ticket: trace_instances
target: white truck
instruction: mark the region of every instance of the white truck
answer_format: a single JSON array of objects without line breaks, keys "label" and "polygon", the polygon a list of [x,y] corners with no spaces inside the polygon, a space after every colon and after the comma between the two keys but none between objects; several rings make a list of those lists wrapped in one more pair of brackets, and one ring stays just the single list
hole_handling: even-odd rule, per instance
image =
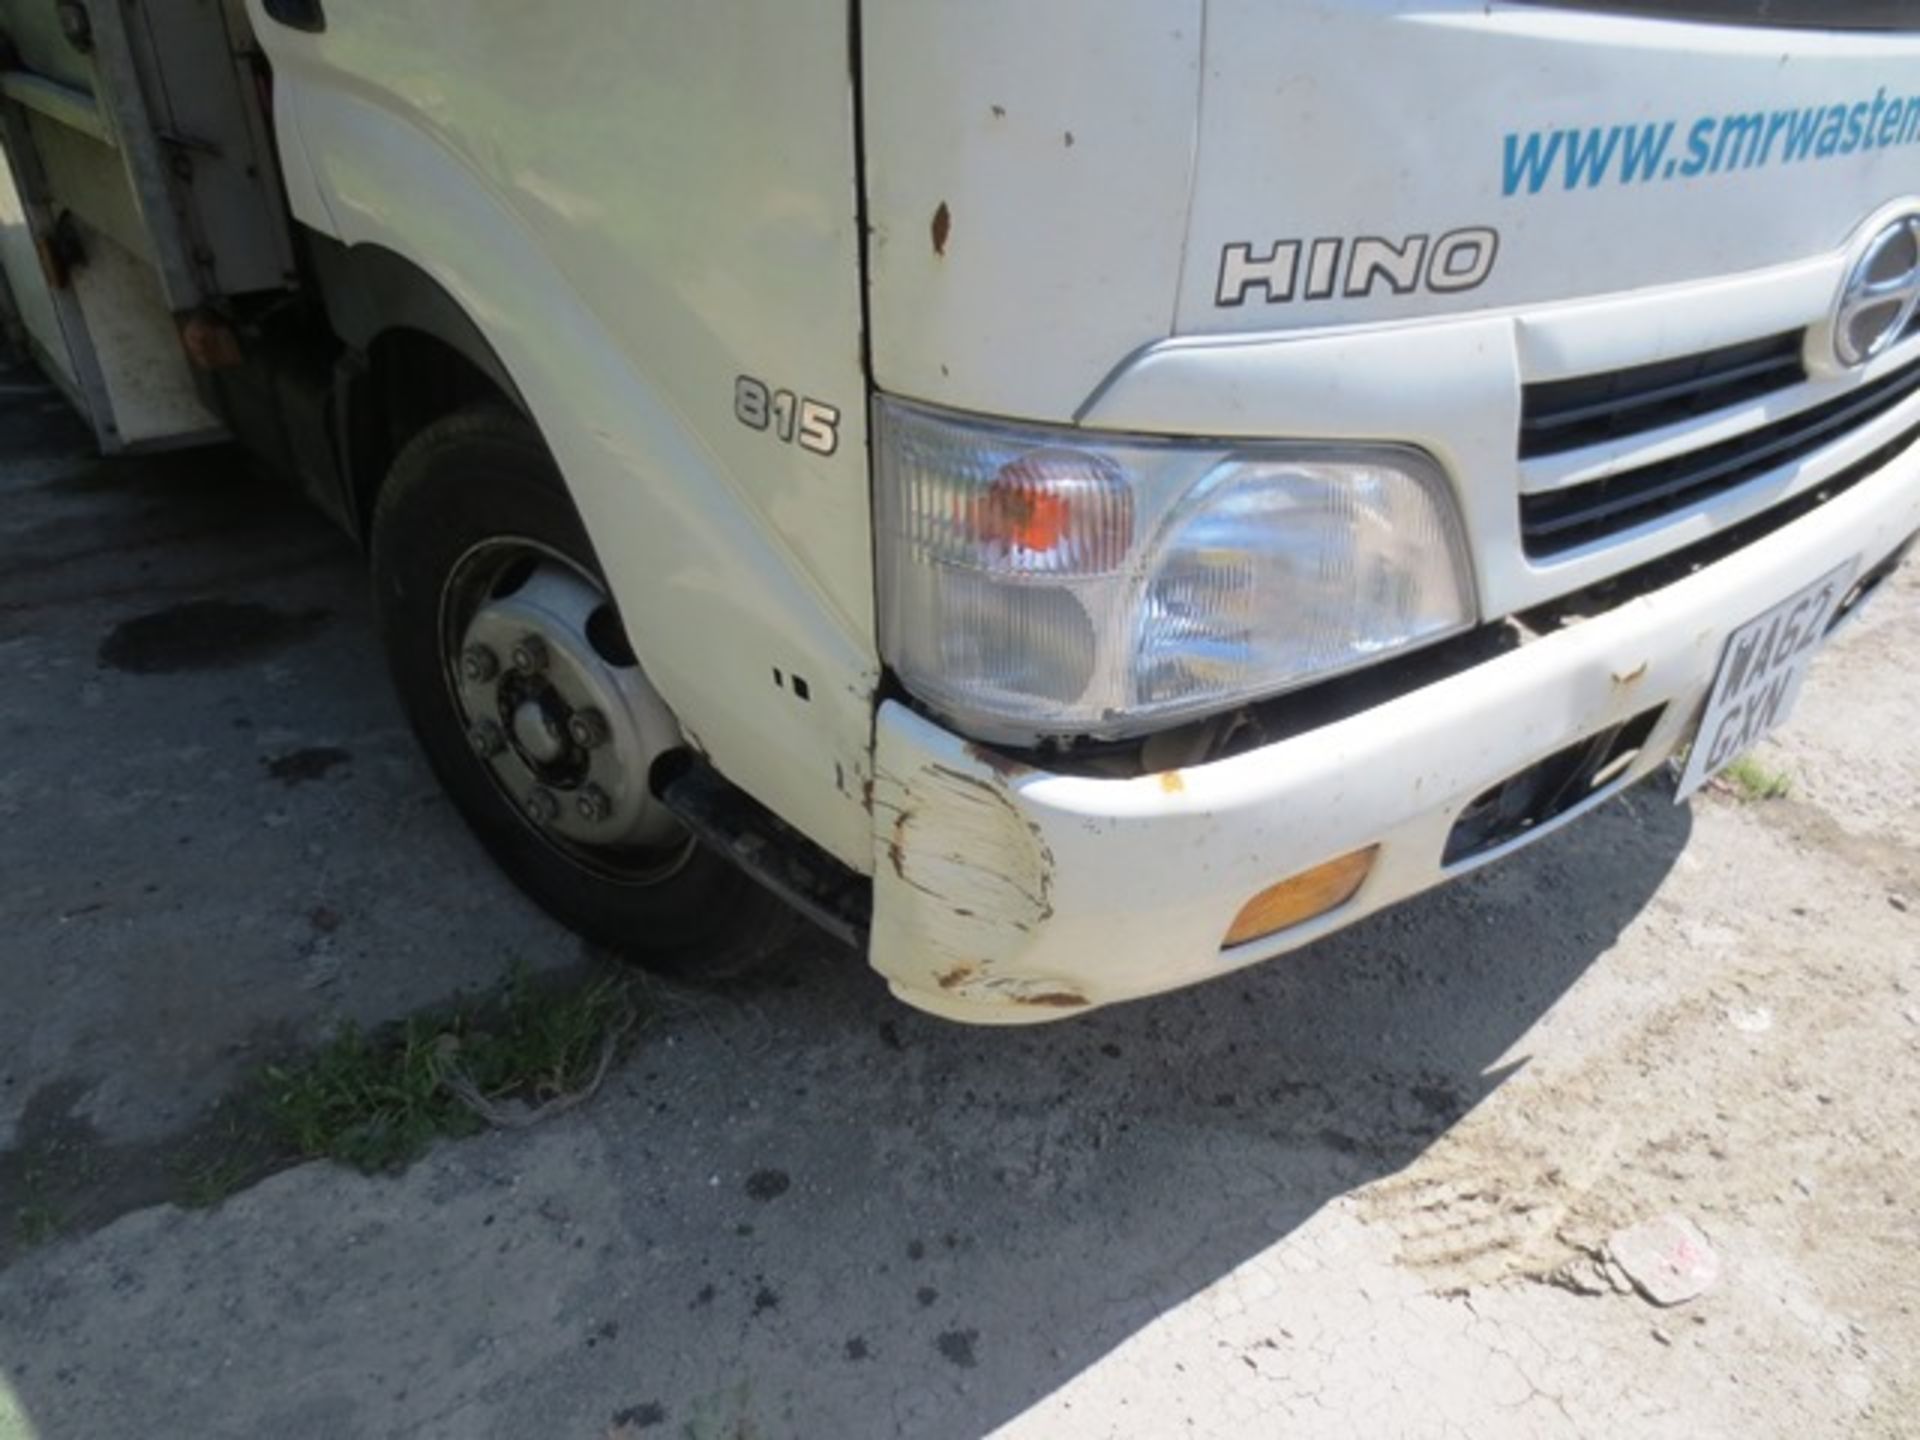
[{"label": "white truck", "polygon": [[289,474],[367,546],[394,680],[429,759],[472,827],[519,885],[582,933],[672,965],[726,965],[778,895],[858,943],[904,1001],[968,1022],[1052,1020],[1269,959],[1526,844],[1674,761],[1683,794],[1783,717],[1820,641],[1890,572],[1920,532],[1920,14],[1917,0],[586,0],[562,6],[415,0],[4,0],[0,107],[20,193],[3,240],[20,324],[112,452],[232,436]]}]

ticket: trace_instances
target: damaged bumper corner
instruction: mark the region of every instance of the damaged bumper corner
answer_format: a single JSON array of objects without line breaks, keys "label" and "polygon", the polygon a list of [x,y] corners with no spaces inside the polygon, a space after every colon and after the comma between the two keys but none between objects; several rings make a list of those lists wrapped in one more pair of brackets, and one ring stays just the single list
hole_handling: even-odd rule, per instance
[{"label": "damaged bumper corner", "polygon": [[[951,1019],[980,1023],[1037,1023],[1201,981],[1289,951],[1530,842],[1658,768],[1687,743],[1728,633],[1849,558],[1869,571],[1920,529],[1920,448],[1828,504],[1725,560],[1662,590],[1348,719],[1248,753],[1175,772],[1115,780],[1029,769],[966,741],[895,701],[877,714],[873,803],[874,880],[870,959],[902,1000]],[[1628,765],[1580,804],[1515,840],[1449,865],[1444,857],[1455,823],[1476,797],[1559,750],[1658,709],[1658,718]],[[1223,946],[1237,912],[1255,892],[1349,852],[1378,845],[1378,861],[1355,895],[1335,910],[1263,939]]]}]

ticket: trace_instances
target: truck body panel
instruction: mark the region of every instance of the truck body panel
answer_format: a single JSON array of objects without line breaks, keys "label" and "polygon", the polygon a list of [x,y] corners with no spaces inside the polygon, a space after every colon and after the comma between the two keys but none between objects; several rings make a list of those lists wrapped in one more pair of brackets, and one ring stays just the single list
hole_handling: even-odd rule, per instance
[{"label": "truck body panel", "polygon": [[1009,0],[957,7],[935,0],[902,0],[861,9],[874,378],[881,389],[983,413],[1066,420],[1122,358],[1172,329],[1198,114],[1203,5],[1197,0],[1073,0],[1036,7]]},{"label": "truck body panel", "polygon": [[[1912,191],[1920,152],[1920,35],[1792,31],[1449,0],[1447,4],[1333,4],[1333,0],[1209,0],[1207,67],[1186,260],[1175,329],[1181,334],[1293,331],[1396,322],[1463,312],[1560,304],[1587,297],[1707,281],[1827,254],[1843,244],[1861,218]],[[1298,246],[1290,297],[1233,265],[1243,247],[1256,266],[1278,247]],[[1491,253],[1478,258],[1457,238],[1491,233]]]},{"label": "truck body panel", "polygon": [[[648,673],[701,749],[733,780],[849,864],[871,865],[863,798],[875,682],[851,79],[844,10],[828,3],[641,9],[604,0],[558,24],[541,10],[433,3],[397,9],[368,0],[334,0],[323,33],[306,35],[254,15],[274,67],[276,105],[297,219],[349,246],[374,246],[407,258],[453,295],[496,351],[560,463]],[[831,455],[735,418],[740,377],[832,407],[838,418]]]},{"label": "truck body panel", "polygon": [[[1686,23],[1516,5],[1343,3],[1339,0],[1211,0],[1203,7],[1101,7],[1099,24],[1069,8],[1016,20],[910,0],[874,8],[866,24],[875,381],[894,393],[983,413],[1088,421],[1102,383],[1145,347],[1177,334],[1290,336],[1605,297],[1768,270],[1833,253],[1868,212],[1911,191],[1920,139],[1920,35],[1794,30]],[[952,60],[930,75],[914,59],[929,43]],[[946,242],[932,236],[945,206]]]}]

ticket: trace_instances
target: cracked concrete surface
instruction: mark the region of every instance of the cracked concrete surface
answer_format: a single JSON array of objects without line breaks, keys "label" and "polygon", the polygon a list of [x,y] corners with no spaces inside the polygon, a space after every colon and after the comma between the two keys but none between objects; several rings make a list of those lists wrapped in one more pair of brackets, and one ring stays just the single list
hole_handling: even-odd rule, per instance
[{"label": "cracked concrete surface", "polygon": [[[440,1146],[403,1176],[372,1179],[321,1164],[281,1172],[207,1212],[109,1198],[0,1267],[0,1437],[352,1437],[1377,1436],[1904,1437],[1920,1431],[1920,831],[1920,574],[1908,571],[1818,665],[1796,720],[1765,757],[1795,780],[1790,799],[1752,806],[1715,794],[1685,809],[1646,789],[1468,882],[1398,909],[1287,962],[1035,1033],[968,1032],[900,1008],[853,956],[810,938],[773,980],[677,1000],[593,1103],[540,1128]],[[210,456],[98,466],[52,412],[19,413],[0,413],[0,652],[11,682],[0,690],[0,1156],[53,1118],[86,1121],[96,1145],[154,1151],[246,1072],[266,1041],[397,1014],[525,963],[570,965],[579,950],[491,874],[436,796],[385,692],[353,555],[316,519]],[[1693,1217],[1721,1257],[1720,1283],[1673,1311],[1545,1282],[1620,1226],[1672,1209]],[[227,614],[216,664],[120,668],[128,620],[206,601],[317,621],[280,627]]]}]

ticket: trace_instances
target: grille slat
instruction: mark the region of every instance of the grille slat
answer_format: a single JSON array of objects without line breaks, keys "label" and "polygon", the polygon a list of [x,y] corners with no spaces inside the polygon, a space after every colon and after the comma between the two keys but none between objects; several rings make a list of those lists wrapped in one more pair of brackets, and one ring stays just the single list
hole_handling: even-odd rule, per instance
[{"label": "grille slat", "polygon": [[1920,390],[1920,362],[1860,389],[1781,419],[1771,425],[1672,458],[1581,485],[1520,497],[1523,545],[1529,557],[1548,557],[1653,520],[1737,487],[1782,466],[1807,457],[1843,435],[1887,413]]},{"label": "grille slat", "polygon": [[1523,459],[1580,448],[1699,417],[1804,382],[1806,375],[1802,360],[1803,332],[1795,331],[1704,353],[1597,375],[1531,385],[1524,389],[1519,451]]}]

